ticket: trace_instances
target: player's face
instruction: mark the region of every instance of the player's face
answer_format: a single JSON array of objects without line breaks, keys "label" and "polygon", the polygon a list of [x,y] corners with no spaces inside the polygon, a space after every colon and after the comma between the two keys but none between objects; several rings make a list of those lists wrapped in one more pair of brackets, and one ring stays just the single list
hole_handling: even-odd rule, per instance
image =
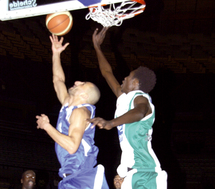
[{"label": "player's face", "polygon": [[122,178],[118,175],[117,174],[114,178],[114,185],[116,189],[121,189],[121,186],[124,179]]},{"label": "player's face", "polygon": [[70,95],[75,95],[80,92],[84,92],[85,91],[87,87],[89,82],[75,81],[74,85],[72,86],[74,87],[69,88],[68,92],[69,92]]},{"label": "player's face", "polygon": [[135,87],[134,84],[135,78],[133,78],[134,74],[134,71],[133,71],[131,72],[130,73],[127,77],[126,76],[122,82],[121,89],[121,90],[123,93],[127,93],[135,89],[133,88]]},{"label": "player's face", "polygon": [[32,189],[35,185],[35,181],[36,177],[34,172],[32,171],[29,171],[25,172],[25,173],[22,179],[21,178],[21,183],[22,183],[24,188],[27,189]]}]

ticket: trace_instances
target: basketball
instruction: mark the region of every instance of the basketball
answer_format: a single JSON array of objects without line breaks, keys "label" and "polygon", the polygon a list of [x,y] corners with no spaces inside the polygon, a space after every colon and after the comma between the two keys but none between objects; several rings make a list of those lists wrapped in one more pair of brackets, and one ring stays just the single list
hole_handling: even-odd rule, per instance
[{"label": "basketball", "polygon": [[60,12],[46,15],[46,26],[49,31],[53,34],[58,36],[62,36],[68,33],[71,29],[73,25],[73,19],[71,13],[67,11],[63,12]]}]

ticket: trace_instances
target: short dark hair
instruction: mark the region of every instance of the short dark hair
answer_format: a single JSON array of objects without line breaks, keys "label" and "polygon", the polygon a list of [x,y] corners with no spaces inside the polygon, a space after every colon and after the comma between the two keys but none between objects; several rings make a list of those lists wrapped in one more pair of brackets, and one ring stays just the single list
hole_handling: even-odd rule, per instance
[{"label": "short dark hair", "polygon": [[139,89],[146,93],[149,93],[154,87],[156,83],[156,76],[153,70],[150,69],[146,67],[141,66],[139,67],[135,70],[134,69],[134,74],[133,78],[137,78],[139,81]]}]

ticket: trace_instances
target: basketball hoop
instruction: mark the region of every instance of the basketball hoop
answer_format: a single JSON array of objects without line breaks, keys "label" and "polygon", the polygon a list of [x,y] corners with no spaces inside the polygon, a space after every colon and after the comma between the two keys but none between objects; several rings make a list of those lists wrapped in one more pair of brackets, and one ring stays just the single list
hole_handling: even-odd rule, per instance
[{"label": "basketball hoop", "polygon": [[104,26],[102,27],[120,26],[125,19],[129,19],[143,12],[145,8],[146,5],[144,0],[132,0],[128,1],[124,1],[120,3],[113,3],[108,6],[109,5],[101,5],[97,6],[89,7],[89,12],[86,16],[85,19],[88,20],[91,18],[93,20]]}]

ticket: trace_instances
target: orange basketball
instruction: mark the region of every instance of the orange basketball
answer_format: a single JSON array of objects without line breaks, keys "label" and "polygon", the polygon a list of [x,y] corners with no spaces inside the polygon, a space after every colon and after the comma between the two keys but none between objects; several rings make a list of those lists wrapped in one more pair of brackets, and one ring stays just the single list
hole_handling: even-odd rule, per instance
[{"label": "orange basketball", "polygon": [[67,11],[63,12],[60,12],[46,15],[46,26],[49,31],[53,34],[58,36],[62,36],[68,33],[71,29],[73,25],[73,19],[71,13]]}]

